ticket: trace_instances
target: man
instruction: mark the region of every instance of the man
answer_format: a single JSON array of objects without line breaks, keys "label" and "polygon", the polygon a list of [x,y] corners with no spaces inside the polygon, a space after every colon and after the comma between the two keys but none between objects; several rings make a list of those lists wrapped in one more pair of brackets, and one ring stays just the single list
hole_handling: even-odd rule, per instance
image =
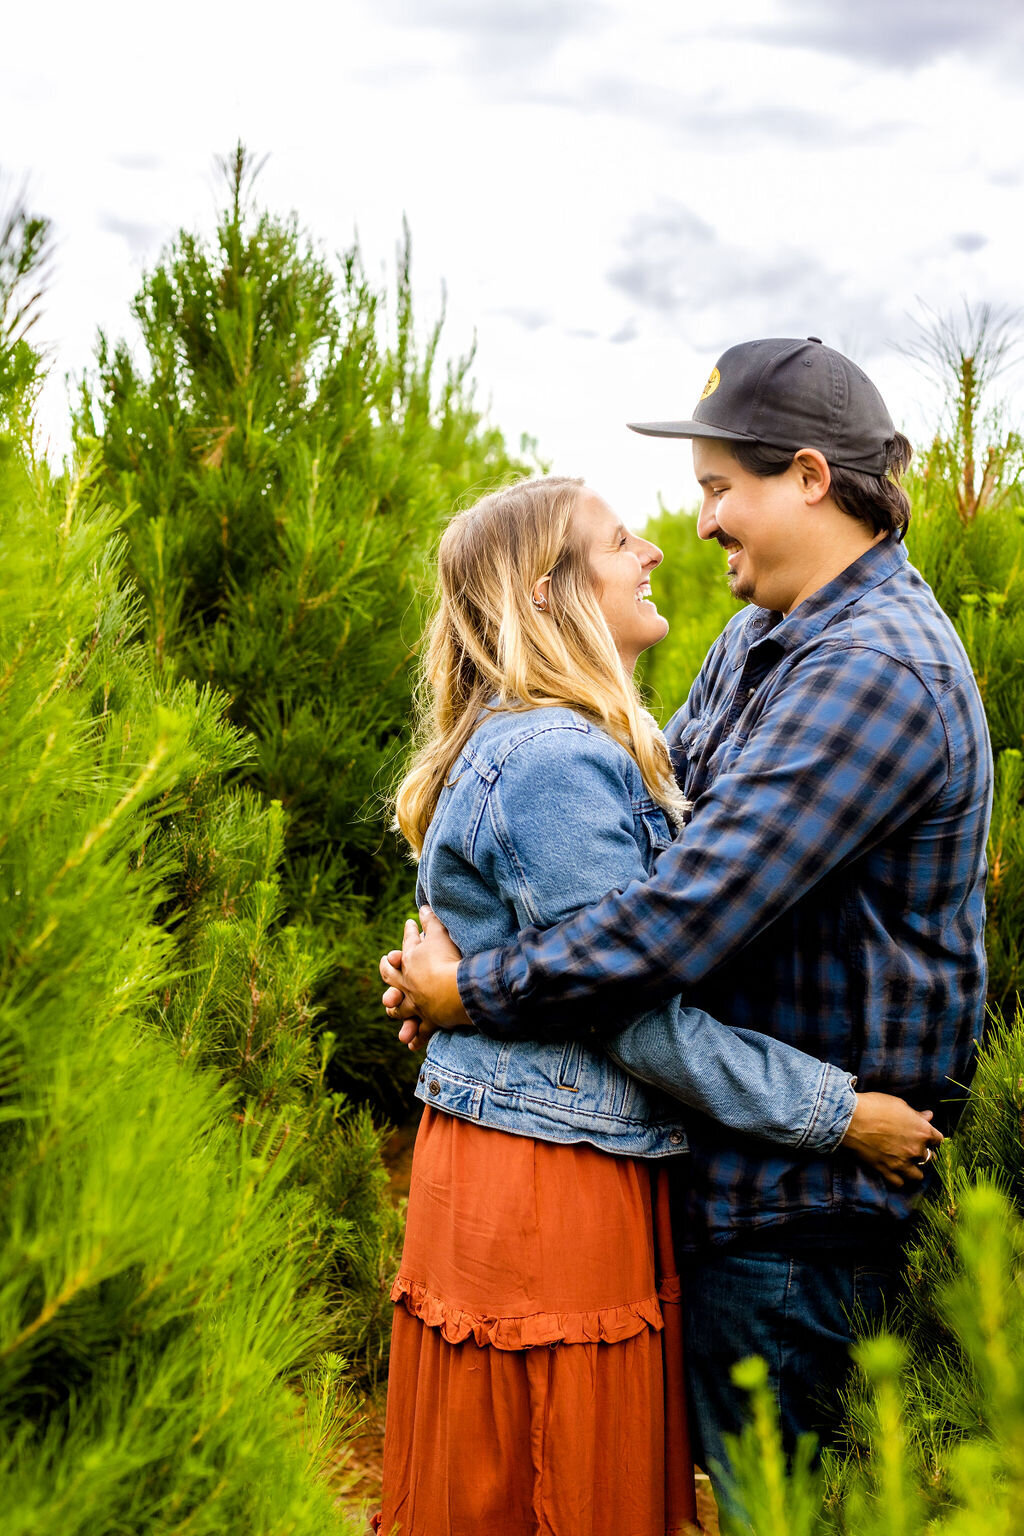
[{"label": "man", "polygon": [[[910,456],[875,387],[851,361],[811,339],[746,342],[723,354],[690,421],[637,425],[642,433],[690,438],[703,499],[697,533],[724,546],[732,591],[752,604],[726,625],[667,734],[692,817],[646,883],[638,882],[543,932],[526,929],[515,946],[458,961],[433,922],[420,943],[409,931],[400,970],[383,959],[382,977],[408,994],[384,993],[393,1014],[445,1027],[468,1023],[501,1039],[597,1035],[672,993],[732,1024],[760,1029],[850,1069],[863,1089],[886,1089],[951,1120],[948,1103],[967,1080],[984,1007],[983,894],[992,761],[983,709],[965,651],[902,546],[910,506],[896,479]],[[914,1203],[842,1153],[823,1159],[769,1149],[693,1117],[690,1155],[679,1188],[681,1242],[686,1252],[689,1364],[705,1463],[724,1462],[721,1435],[739,1430],[746,1409],[728,1374],[737,1358],[758,1353],[768,1361],[787,1440],[829,1427],[822,1404],[845,1374],[853,1306],[877,1316],[909,1230]]]}]

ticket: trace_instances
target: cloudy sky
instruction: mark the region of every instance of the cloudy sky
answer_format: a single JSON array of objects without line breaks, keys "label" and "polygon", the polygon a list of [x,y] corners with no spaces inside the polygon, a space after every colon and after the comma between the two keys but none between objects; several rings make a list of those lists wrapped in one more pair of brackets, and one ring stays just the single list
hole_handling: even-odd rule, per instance
[{"label": "cloudy sky", "polygon": [[690,413],[717,354],[736,339],[813,334],[857,357],[882,387],[897,421],[920,436],[935,414],[929,386],[897,350],[924,305],[946,312],[964,299],[1024,306],[1024,122],[1019,81],[1024,64],[1024,7],[1016,0],[691,0],[288,0],[284,3],[178,0],[174,6],[44,1],[5,15],[0,70],[0,167],[56,225],[57,259],[40,334],[54,350],[44,423],[57,450],[65,439],[65,375],[88,367],[97,328],[131,336],[128,304],[141,276],[179,226],[212,229],[222,193],[213,162],[240,138],[268,160],[259,184],[263,202],[298,215],[329,252],[346,249],[357,231],[370,274],[390,275],[403,213],[411,226],[419,319],[433,320],[448,289],[447,352],[461,353],[476,334],[478,395],[513,442],[528,431],[557,470],[583,474],[633,522],[642,524],[660,493],[671,506],[693,501],[688,446],[630,435],[624,421]]}]

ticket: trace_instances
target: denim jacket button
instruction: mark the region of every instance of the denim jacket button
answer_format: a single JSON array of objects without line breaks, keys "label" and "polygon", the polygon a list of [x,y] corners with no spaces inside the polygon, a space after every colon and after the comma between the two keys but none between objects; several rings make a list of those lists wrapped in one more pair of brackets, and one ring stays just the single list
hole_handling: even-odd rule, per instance
[{"label": "denim jacket button", "polygon": [[669,1136],[670,1143],[677,1145],[681,1143],[684,1139],[684,1131],[676,1129],[671,1132]]},{"label": "denim jacket button", "polygon": [[440,1091],[440,1084],[438,1080],[432,1079],[428,1084],[428,1092],[432,1095],[437,1095]]}]

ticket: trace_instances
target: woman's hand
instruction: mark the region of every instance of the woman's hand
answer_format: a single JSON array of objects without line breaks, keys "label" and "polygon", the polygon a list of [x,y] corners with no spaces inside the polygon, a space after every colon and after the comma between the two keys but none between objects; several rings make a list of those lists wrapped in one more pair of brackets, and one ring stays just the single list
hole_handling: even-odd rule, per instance
[{"label": "woman's hand", "polygon": [[902,1188],[906,1181],[923,1182],[925,1167],[944,1138],[931,1123],[932,1111],[916,1111],[902,1099],[884,1092],[857,1093],[857,1104],[840,1146],[853,1152],[878,1172],[891,1188]]},{"label": "woman's hand", "polygon": [[461,953],[440,921],[427,905],[419,909],[423,933],[413,919],[406,920],[401,955],[393,951],[381,957],[379,969],[387,988],[382,997],[382,1004],[390,1017],[404,1021],[398,1037],[412,1049],[422,1046],[436,1028],[451,1029],[471,1024],[459,997],[457,976]]},{"label": "woman's hand", "polygon": [[[398,1033],[398,1040],[414,1052],[424,1050],[435,1030],[413,1013],[404,1018]],[[382,1004],[390,1018],[400,1018],[399,1010],[407,1001],[405,993],[395,985],[387,989],[382,996]],[[400,950],[389,952],[382,960],[386,960],[394,972],[401,972],[404,953]]]}]

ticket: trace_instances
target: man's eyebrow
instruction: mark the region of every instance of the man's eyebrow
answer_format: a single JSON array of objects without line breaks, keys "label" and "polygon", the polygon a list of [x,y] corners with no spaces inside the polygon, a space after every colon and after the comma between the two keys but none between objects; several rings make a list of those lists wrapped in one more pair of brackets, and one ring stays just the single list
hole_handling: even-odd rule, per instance
[{"label": "man's eyebrow", "polygon": [[709,473],[698,478],[698,485],[705,486],[717,481],[727,480],[728,476],[724,474]]}]

